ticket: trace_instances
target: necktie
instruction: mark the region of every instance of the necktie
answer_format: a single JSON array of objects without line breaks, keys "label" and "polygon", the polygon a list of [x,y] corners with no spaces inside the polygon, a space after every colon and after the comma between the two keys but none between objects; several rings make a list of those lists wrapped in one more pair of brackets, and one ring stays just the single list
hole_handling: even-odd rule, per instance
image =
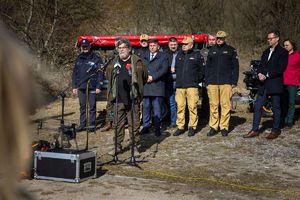
[{"label": "necktie", "polygon": [[152,61],[154,57],[154,54],[151,54],[150,61]]}]

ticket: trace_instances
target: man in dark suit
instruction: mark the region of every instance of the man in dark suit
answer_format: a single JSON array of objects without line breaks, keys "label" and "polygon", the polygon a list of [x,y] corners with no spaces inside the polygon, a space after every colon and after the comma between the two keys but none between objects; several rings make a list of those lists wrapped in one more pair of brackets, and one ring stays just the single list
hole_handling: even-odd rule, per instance
[{"label": "man in dark suit", "polygon": [[147,83],[144,88],[143,107],[143,125],[142,123],[143,128],[140,133],[143,134],[149,133],[151,114],[151,106],[153,111],[154,117],[153,115],[154,121],[155,133],[156,137],[161,135],[160,127],[161,127],[162,118],[161,107],[163,99],[165,95],[165,83],[166,75],[168,71],[168,62],[167,57],[165,53],[159,51],[160,46],[157,39],[149,40],[149,52],[145,53],[143,58],[145,62],[148,69],[148,74],[149,74]]},{"label": "man in dark suit", "polygon": [[270,139],[275,139],[281,134],[280,125],[281,110],[280,103],[280,96],[283,91],[283,73],[287,65],[288,59],[288,52],[284,48],[280,46],[279,41],[280,35],[278,31],[270,31],[267,38],[269,46],[262,54],[260,66],[258,68],[258,77],[260,81],[257,98],[255,102],[254,110],[253,123],[251,131],[247,134],[242,137],[246,138],[250,138],[255,137],[259,135],[259,126],[261,119],[261,109],[265,101],[267,96],[271,96],[272,103],[273,119],[273,123],[271,133],[265,138]]}]

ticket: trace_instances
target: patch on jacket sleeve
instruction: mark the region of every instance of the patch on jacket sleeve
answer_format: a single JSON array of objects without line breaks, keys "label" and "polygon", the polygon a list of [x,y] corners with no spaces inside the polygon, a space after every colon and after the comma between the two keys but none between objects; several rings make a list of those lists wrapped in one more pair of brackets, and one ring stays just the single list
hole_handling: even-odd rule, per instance
[{"label": "patch on jacket sleeve", "polygon": [[223,51],[223,54],[228,54],[228,51]]},{"label": "patch on jacket sleeve", "polygon": [[193,57],[188,58],[191,60],[192,60],[196,59]]},{"label": "patch on jacket sleeve", "polygon": [[214,54],[216,54],[216,51],[211,52]]}]

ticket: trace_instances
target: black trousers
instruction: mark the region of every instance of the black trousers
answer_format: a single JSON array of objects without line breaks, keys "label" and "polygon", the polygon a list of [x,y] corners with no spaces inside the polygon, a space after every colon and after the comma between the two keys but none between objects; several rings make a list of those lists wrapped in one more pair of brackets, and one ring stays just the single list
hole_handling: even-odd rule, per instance
[{"label": "black trousers", "polygon": [[[87,99],[86,90],[79,89],[78,92],[79,101],[80,107],[80,126],[82,127],[86,127],[87,122],[86,121],[86,101]],[[89,102],[89,125],[91,126],[95,126],[96,112],[96,94],[95,90],[91,90],[90,89],[88,98]]]}]

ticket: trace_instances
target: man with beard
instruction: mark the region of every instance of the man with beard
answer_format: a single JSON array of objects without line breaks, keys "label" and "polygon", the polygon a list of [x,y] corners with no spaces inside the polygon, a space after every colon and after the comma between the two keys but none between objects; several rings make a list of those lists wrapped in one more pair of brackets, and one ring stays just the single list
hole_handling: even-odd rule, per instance
[{"label": "man with beard", "polygon": [[[84,131],[89,124],[89,131],[95,131],[96,107],[96,94],[100,93],[101,82],[103,82],[103,74],[97,70],[102,63],[101,58],[97,56],[94,52],[91,51],[91,45],[87,39],[83,39],[80,44],[80,48],[81,52],[79,56],[77,57],[73,71],[72,78],[72,85],[73,89],[72,91],[74,95],[78,95],[79,99],[80,107],[80,125],[77,129],[77,131]],[[88,102],[89,104],[89,118],[87,123],[86,112],[86,107]]]},{"label": "man with beard", "polygon": [[127,119],[130,137],[135,136],[137,141],[139,141],[138,134],[140,126],[139,117],[140,111],[140,103],[143,98],[143,94],[144,84],[147,82],[148,76],[147,68],[139,57],[131,53],[132,48],[131,43],[126,39],[122,38],[117,42],[116,47],[118,52],[118,56],[113,60],[111,65],[107,69],[106,73],[108,81],[108,101],[114,104],[114,107],[117,113],[114,118],[114,127],[117,128],[117,153],[121,153],[123,150],[122,145],[125,135],[125,124]]}]

